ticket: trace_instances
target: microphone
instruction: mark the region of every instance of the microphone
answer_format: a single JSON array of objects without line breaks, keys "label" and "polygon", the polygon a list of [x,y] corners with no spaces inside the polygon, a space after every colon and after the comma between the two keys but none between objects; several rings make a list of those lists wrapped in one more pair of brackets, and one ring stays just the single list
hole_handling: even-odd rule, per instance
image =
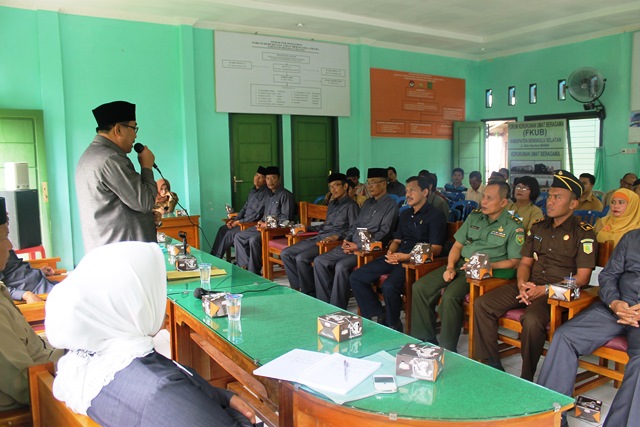
[{"label": "microphone", "polygon": [[[139,143],[135,143],[133,147],[137,154],[141,153],[144,149],[145,147],[143,144]],[[154,162],[153,167],[154,168],[160,172],[160,171],[157,165]]]},{"label": "microphone", "polygon": [[194,290],[193,295],[196,298],[201,300],[203,296],[213,294],[217,294],[222,292],[218,291],[209,291],[204,289],[200,287],[199,287]]}]

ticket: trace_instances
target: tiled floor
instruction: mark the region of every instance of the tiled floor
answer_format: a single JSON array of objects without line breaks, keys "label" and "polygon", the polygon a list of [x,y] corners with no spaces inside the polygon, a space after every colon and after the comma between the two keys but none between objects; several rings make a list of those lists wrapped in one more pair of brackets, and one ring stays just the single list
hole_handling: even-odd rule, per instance
[{"label": "tiled floor", "polygon": [[[617,390],[613,387],[613,383],[610,382],[587,393],[586,396],[603,401],[602,414],[602,420],[604,420]],[[519,376],[521,371],[521,366],[522,360],[520,355],[516,354],[502,360],[503,365],[507,373]],[[156,346],[156,350],[170,358],[170,348],[168,332],[161,331],[154,339]],[[602,425],[577,419],[573,417],[573,411],[570,411],[568,418],[569,427],[594,427]],[[458,348],[459,353],[465,356],[468,354],[468,335],[464,334],[460,337]],[[288,280],[284,277],[277,277],[274,281],[285,286],[289,286]],[[353,299],[352,299],[349,306],[349,310],[355,312],[357,308]],[[539,363],[537,373],[540,371],[543,362],[543,358]],[[535,379],[538,378],[536,373]]]}]

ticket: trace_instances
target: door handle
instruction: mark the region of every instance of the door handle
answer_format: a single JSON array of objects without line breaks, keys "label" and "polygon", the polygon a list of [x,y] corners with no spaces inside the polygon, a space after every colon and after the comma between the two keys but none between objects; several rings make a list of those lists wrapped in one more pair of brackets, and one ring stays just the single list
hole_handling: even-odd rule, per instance
[{"label": "door handle", "polygon": [[238,180],[236,176],[233,176],[233,189],[234,193],[237,193],[237,183],[242,183],[245,181],[241,180]]}]

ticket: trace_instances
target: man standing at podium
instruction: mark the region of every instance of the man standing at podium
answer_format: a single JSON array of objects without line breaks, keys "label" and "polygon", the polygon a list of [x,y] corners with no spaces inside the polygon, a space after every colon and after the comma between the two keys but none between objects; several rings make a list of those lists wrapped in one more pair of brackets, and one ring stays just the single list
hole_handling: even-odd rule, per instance
[{"label": "man standing at podium", "polygon": [[138,174],[127,155],[132,150],[138,131],[134,104],[123,101],[117,101],[101,105],[92,111],[97,123],[97,135],[80,159],[76,169],[75,179],[85,252],[99,246],[122,241],[156,242],[156,230],[153,212],[157,190],[152,170],[155,160],[154,154],[146,147],[137,155],[141,170]]}]

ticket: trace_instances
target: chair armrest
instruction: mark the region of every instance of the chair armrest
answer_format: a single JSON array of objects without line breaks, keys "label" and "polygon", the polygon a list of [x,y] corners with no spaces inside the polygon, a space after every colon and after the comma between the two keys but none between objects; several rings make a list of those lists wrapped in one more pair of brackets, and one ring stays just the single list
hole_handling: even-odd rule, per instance
[{"label": "chair armrest", "polygon": [[305,233],[301,233],[294,235],[287,235],[288,242],[288,246],[294,245],[295,244],[301,241],[314,237],[318,235],[318,232],[303,232]]},{"label": "chair armrest", "polygon": [[319,254],[322,254],[327,252],[335,248],[336,247],[341,246],[343,242],[342,240],[337,240],[339,241],[325,242],[316,242],[316,244],[319,248]]},{"label": "chair armrest", "polygon": [[52,282],[60,282],[67,278],[68,276],[66,273],[64,274],[56,274],[51,276],[47,276],[47,279]]},{"label": "chair armrest", "polygon": [[239,226],[241,231],[247,230],[248,229],[258,224],[256,223],[258,222],[246,222],[244,223],[240,223]]},{"label": "chair armrest", "polygon": [[386,254],[386,250],[382,250],[366,251],[358,250],[353,253],[358,257],[357,263],[357,267],[360,267]]},{"label": "chair armrest", "polygon": [[259,229],[260,233],[261,233],[262,239],[263,244],[269,240],[277,237],[281,237],[290,234],[290,227],[279,227],[277,228],[269,228]]},{"label": "chair armrest", "polygon": [[29,260],[27,261],[30,265],[32,269],[40,269],[44,267],[50,267],[55,270],[57,267],[57,263],[62,260],[58,257],[54,257],[50,258],[44,258]]},{"label": "chair armrest", "polygon": [[483,280],[471,279],[467,279],[467,282],[472,286],[478,287],[482,289],[481,294],[483,294],[497,288],[511,283],[515,283],[517,279],[507,279],[491,277]]},{"label": "chair armrest", "polygon": [[402,264],[406,271],[413,271],[416,280],[437,269],[447,264],[447,257],[437,257],[432,262],[421,264],[414,264],[407,262]]},{"label": "chair armrest", "polygon": [[35,302],[37,303],[25,304],[17,304],[18,309],[19,309],[28,323],[43,322],[45,318],[45,302]]},{"label": "chair armrest", "polygon": [[573,317],[580,312],[599,299],[597,287],[590,287],[592,288],[581,289],[580,297],[571,301],[562,301],[549,298],[548,301],[549,305],[563,308],[569,310],[570,314],[569,318]]}]

